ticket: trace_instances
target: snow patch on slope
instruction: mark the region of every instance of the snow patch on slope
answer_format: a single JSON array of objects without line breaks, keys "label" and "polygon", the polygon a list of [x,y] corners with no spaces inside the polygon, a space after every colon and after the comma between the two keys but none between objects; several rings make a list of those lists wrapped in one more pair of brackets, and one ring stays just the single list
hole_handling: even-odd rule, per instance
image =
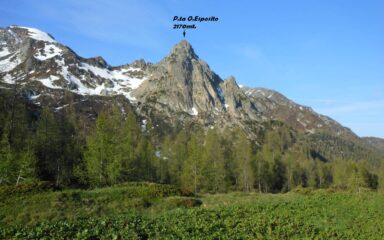
[{"label": "snow patch on slope", "polygon": [[111,71],[107,69],[103,69],[86,63],[81,63],[81,67],[80,65],[79,68],[93,73],[93,74],[106,79],[117,79],[128,80],[128,77],[122,74],[118,74],[117,72]]},{"label": "snow patch on slope", "polygon": [[43,84],[43,85],[49,88],[55,89],[59,89],[62,87],[53,85],[54,81],[59,80],[60,78],[56,76],[54,76],[52,75],[47,78],[41,79],[36,80],[40,82]]},{"label": "snow patch on slope", "polygon": [[[136,101],[136,99],[130,95],[131,91],[139,86],[147,77],[142,78],[142,79],[130,77],[121,73],[124,71],[131,71],[131,68],[120,70],[112,70],[104,69],[84,63],[81,63],[81,67],[78,67],[106,80],[99,83],[97,81],[87,82],[85,75],[76,76],[70,70],[64,59],[54,59],[58,67],[58,74],[66,81],[68,86],[71,86],[72,91],[82,95],[123,95],[131,101]],[[37,80],[39,81],[49,88],[57,89],[64,88],[54,83],[54,81],[61,79],[57,76],[51,76],[47,78]]]},{"label": "snow patch on slope", "polygon": [[7,47],[3,47],[1,51],[0,52],[0,58],[3,57],[4,57],[10,54],[10,53]]},{"label": "snow patch on slope", "polygon": [[34,55],[35,58],[42,61],[49,59],[58,55],[62,54],[62,49],[61,49],[53,44],[46,44],[44,48],[44,49],[39,50],[39,52]]},{"label": "snow patch on slope", "polygon": [[18,27],[21,28],[26,29],[28,30],[28,34],[30,38],[40,41],[43,41],[52,43],[56,43],[56,42],[50,35],[45,32],[42,31],[35,28],[23,27]]},{"label": "snow patch on slope", "polygon": [[14,84],[15,82],[15,78],[13,78],[10,74],[6,74],[3,78],[3,81],[6,83],[10,84]]},{"label": "snow patch on slope", "polygon": [[68,70],[68,66],[65,66],[65,64],[64,59],[60,60],[56,60],[56,64],[57,62],[58,66],[61,66],[61,74],[64,78],[64,79],[68,81],[68,83],[76,85],[77,89],[77,92],[80,94],[100,94],[100,92],[95,92],[96,89],[92,89],[87,87],[82,83],[80,79],[79,79]]},{"label": "snow patch on slope", "polygon": [[21,63],[21,60],[18,58],[17,57],[12,60],[10,59],[12,59],[14,55],[12,55],[7,58],[0,61],[0,72],[8,72],[12,70],[18,65]]},{"label": "snow patch on slope", "polygon": [[[136,68],[131,68],[119,70],[112,70],[104,69],[85,63],[81,63],[82,66],[78,68],[86,70],[93,73],[93,74],[103,78],[106,79],[118,81],[117,85],[125,85],[123,86],[129,85],[131,89],[135,89],[138,88],[145,79],[133,78],[123,74],[130,71],[136,71],[140,70]],[[119,89],[115,89],[113,90],[117,90]]]},{"label": "snow patch on slope", "polygon": [[189,114],[193,116],[197,116],[198,114],[198,112],[196,108],[195,107],[191,107],[193,108],[189,111]]}]

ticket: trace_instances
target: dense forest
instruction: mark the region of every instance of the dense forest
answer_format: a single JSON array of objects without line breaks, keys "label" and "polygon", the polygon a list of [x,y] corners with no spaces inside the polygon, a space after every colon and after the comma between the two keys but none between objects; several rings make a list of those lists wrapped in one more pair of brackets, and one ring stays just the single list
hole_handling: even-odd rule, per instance
[{"label": "dense forest", "polygon": [[[26,101],[20,99],[14,94],[0,94],[0,185],[11,185],[39,181],[48,181],[60,187],[79,187],[83,188],[109,186],[123,182],[140,181],[170,184],[198,193],[203,192],[213,193],[235,191],[280,192],[289,191],[297,187],[327,188],[332,187],[359,191],[363,188],[379,189],[384,187],[384,169],[368,157],[364,159],[357,158],[362,150],[351,145],[348,153],[344,152],[346,143],[341,140],[334,139],[331,146],[322,143],[326,137],[322,135],[305,137],[279,122],[269,122],[265,124],[265,131],[260,133],[259,142],[251,141],[243,130],[235,127],[224,129],[211,128],[206,131],[197,125],[189,125],[177,131],[161,134],[151,122],[139,121],[134,113],[122,111],[118,104],[100,111],[95,122],[88,124],[78,116],[73,103],[73,97],[70,93],[64,96],[66,103],[65,108],[56,111],[46,108],[36,108],[33,112]],[[339,151],[344,154],[334,154]]]}]

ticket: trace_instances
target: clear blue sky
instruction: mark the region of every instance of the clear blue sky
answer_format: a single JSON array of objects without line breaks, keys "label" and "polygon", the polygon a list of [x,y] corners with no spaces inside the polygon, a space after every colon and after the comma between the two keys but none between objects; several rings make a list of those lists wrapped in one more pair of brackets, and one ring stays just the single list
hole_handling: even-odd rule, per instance
[{"label": "clear blue sky", "polygon": [[277,90],[298,103],[310,106],[315,110],[331,117],[348,127],[361,136],[371,136],[384,137],[384,0],[317,0],[217,1],[135,0],[81,0],[29,1],[13,0],[3,1],[0,7],[0,26],[4,27],[12,24],[35,27],[50,33],[59,41],[69,46],[80,55],[86,57],[101,55],[112,65],[124,64],[140,58],[153,62],[157,62],[167,55],[172,46],[182,39],[182,31],[172,29],[173,15],[186,16],[194,15],[219,17],[219,21],[214,23],[201,23],[196,30],[187,31],[187,39],[201,58],[208,62],[212,69],[223,78],[234,75],[240,84],[255,87],[264,87]]}]

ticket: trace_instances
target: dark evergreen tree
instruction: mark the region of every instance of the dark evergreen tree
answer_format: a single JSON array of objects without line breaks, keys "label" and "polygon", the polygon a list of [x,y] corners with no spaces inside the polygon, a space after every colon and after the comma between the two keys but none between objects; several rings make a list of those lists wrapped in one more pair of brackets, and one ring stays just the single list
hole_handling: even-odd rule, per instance
[{"label": "dark evergreen tree", "polygon": [[118,145],[118,150],[122,165],[121,166],[121,170],[120,177],[121,181],[137,181],[142,179],[142,176],[140,176],[139,171],[141,171],[140,166],[136,163],[138,163],[138,145],[142,137],[141,131],[136,118],[133,113],[129,113],[126,119],[122,125],[122,128],[120,132],[121,136],[121,144]]},{"label": "dark evergreen tree", "polygon": [[203,185],[203,190],[210,192],[223,192],[227,190],[227,183],[225,182],[226,176],[225,178],[224,160],[223,151],[219,135],[215,129],[210,129],[206,134],[202,157]]},{"label": "dark evergreen tree", "polygon": [[169,164],[168,163],[170,173],[171,183],[178,186],[181,186],[182,182],[182,174],[184,167],[185,162],[188,158],[188,148],[187,146],[189,141],[188,134],[185,130],[181,130],[177,135],[172,146],[170,146],[169,151],[165,156],[168,158]]},{"label": "dark evergreen tree", "polygon": [[99,115],[96,121],[96,128],[94,133],[87,140],[87,148],[84,154],[88,176],[91,185],[103,186],[113,184],[118,182],[122,170],[123,160],[121,157],[121,145],[123,144],[121,141],[121,129],[122,116],[119,110],[115,107],[110,111],[102,111]]},{"label": "dark evergreen tree", "polygon": [[202,146],[203,134],[201,131],[197,131],[191,134],[190,142],[189,140],[187,147],[187,155],[188,157],[184,163],[183,166],[181,178],[181,184],[184,188],[192,190],[196,195],[201,189],[203,176],[202,169]]},{"label": "dark evergreen tree", "polygon": [[36,172],[40,180],[55,181],[57,185],[60,183],[63,172],[64,162],[61,141],[60,130],[58,126],[57,122],[53,114],[46,108],[44,108],[41,114],[41,116],[37,124],[36,136],[35,145],[34,147],[35,151],[37,171]]},{"label": "dark evergreen tree", "polygon": [[15,176],[15,167],[13,163],[14,158],[10,145],[8,138],[8,131],[4,130],[2,135],[0,143],[0,184],[9,184]]},{"label": "dark evergreen tree", "polygon": [[234,152],[233,150],[234,156],[234,160],[236,163],[236,168],[235,172],[236,176],[236,184],[237,188],[243,191],[250,191],[253,189],[254,177],[253,172],[254,174],[254,166],[252,154],[252,149],[251,144],[244,132],[240,129],[236,129],[235,135]]}]

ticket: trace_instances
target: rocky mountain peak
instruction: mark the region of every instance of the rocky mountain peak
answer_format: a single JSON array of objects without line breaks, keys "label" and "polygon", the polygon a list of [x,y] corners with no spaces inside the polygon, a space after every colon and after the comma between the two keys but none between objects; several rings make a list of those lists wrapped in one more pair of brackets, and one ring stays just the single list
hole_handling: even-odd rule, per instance
[{"label": "rocky mountain peak", "polygon": [[193,116],[198,116],[198,114],[204,112],[210,114],[224,109],[222,92],[219,85],[223,80],[211,70],[206,62],[198,58],[189,42],[183,40],[173,47],[169,55],[157,64],[153,65],[149,70],[150,74],[148,81],[144,82],[143,85],[133,92],[133,96],[137,98],[140,102],[145,102],[151,104],[155,104],[158,110],[160,106],[164,106],[164,111],[183,112]]},{"label": "rocky mountain peak", "polygon": [[230,75],[232,76],[230,76],[226,79],[225,80],[225,85],[230,86],[235,88],[239,88],[239,87],[234,76]]},{"label": "rocky mountain peak", "polygon": [[178,60],[182,60],[182,61],[186,60],[197,59],[199,58],[196,54],[193,48],[189,42],[185,40],[182,40],[182,41],[175,45],[168,56],[168,58],[175,58]]},{"label": "rocky mountain peak", "polygon": [[38,29],[34,28],[19,26],[13,25],[9,27],[8,26],[7,31],[17,40],[15,41],[19,42],[23,39],[27,38],[32,39],[35,41],[40,41],[52,43],[56,43],[57,42],[54,38],[53,36],[46,32],[44,32]]}]

